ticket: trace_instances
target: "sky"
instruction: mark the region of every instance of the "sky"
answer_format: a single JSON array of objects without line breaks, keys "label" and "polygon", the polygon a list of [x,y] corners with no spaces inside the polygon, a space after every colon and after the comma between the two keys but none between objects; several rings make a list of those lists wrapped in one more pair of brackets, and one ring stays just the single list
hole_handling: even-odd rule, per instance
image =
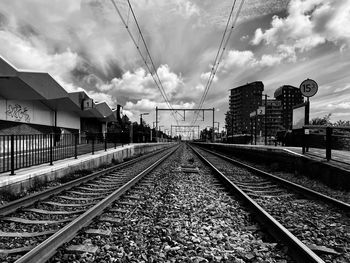
[{"label": "sky", "polygon": [[[106,101],[112,108],[119,104],[123,106],[125,114],[133,121],[138,121],[141,113],[151,113],[143,118],[151,127],[155,121],[155,107],[168,108],[166,104],[113,5],[111,0],[0,0],[0,55],[19,69],[48,72],[69,92],[84,90],[97,102]],[[278,87],[286,84],[298,87],[304,79],[311,78],[319,84],[318,94],[311,98],[311,118],[324,116],[331,113],[331,121],[350,120],[350,0],[245,0],[217,72],[202,108],[215,108],[215,121],[220,123],[220,131],[224,124],[224,114],[228,109],[230,89],[254,81],[263,81],[265,93],[272,97]],[[196,108],[203,94],[233,2],[232,0],[130,0],[167,97],[173,108]],[[191,125],[194,117],[189,111],[184,118],[176,113],[177,121],[167,110],[159,113],[159,124],[165,129],[170,129],[170,125]],[[126,0],[114,0],[137,43],[142,44]],[[200,116],[196,124],[202,129],[212,124],[212,112],[207,111],[204,117]],[[237,0],[234,12],[235,17],[241,0]],[[139,50],[145,55],[144,47]]]}]

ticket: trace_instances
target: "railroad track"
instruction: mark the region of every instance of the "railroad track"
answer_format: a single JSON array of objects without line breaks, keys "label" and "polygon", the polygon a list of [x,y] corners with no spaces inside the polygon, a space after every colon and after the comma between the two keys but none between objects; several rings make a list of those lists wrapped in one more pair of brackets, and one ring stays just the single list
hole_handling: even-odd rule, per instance
[{"label": "railroad track", "polygon": [[[214,169],[224,183],[228,187],[250,204],[257,215],[269,229],[274,236],[279,240],[283,240],[286,244],[292,248],[294,254],[299,262],[350,262],[350,237],[349,204],[324,195],[296,184],[272,175],[248,165],[238,162],[227,157],[210,151],[196,148],[196,153]],[[313,251],[317,252],[317,256]]]},{"label": "railroad track", "polygon": [[[4,206],[0,207],[0,223],[2,227],[0,234],[0,255],[2,259],[6,258],[6,262],[40,262],[44,262],[55,252],[56,248],[74,236],[77,231],[87,224],[106,207],[145,175],[158,165],[174,151],[174,147],[171,149],[161,150],[89,175],[39,193],[35,195],[26,197],[10,203]],[[21,257],[21,254],[28,252],[28,253]]]},{"label": "railroad track", "polygon": [[223,188],[221,183],[214,177],[210,169],[205,165],[190,151],[183,145],[176,153],[117,200],[96,219],[70,241],[59,248],[57,252],[48,262],[196,262],[251,262],[255,259],[265,262],[295,262],[283,252],[284,247],[272,241],[268,241],[266,236],[262,237],[254,233],[258,228],[250,218],[249,212]]}]

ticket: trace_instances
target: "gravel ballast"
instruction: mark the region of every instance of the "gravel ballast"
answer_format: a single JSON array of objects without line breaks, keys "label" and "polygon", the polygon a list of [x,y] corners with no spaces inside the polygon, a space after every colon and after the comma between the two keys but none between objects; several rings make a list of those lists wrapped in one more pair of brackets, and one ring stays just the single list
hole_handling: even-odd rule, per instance
[{"label": "gravel ballast", "polygon": [[[82,233],[67,244],[52,258],[50,262],[236,262],[240,263],[247,262],[293,262],[286,254],[286,248],[276,243],[267,236],[252,219],[248,211],[236,200],[221,188],[208,169],[203,167],[196,158],[185,147],[158,168],[134,189],[130,190],[123,198],[116,202],[110,210],[102,214],[99,220],[91,224],[88,228],[96,229],[111,230],[111,234],[107,236]],[[72,245],[82,245],[98,247],[95,253],[84,253],[80,254],[69,252],[64,249]],[[199,167],[199,173],[184,173],[181,165]],[[108,217],[113,218],[114,222],[103,219]]]}]

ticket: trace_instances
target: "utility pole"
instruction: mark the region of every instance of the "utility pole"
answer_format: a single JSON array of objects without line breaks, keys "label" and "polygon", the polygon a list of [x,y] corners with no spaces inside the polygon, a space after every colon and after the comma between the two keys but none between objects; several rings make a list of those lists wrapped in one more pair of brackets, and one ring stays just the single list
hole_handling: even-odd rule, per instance
[{"label": "utility pole", "polygon": [[255,146],[257,143],[257,123],[258,111],[256,108],[255,121],[255,135],[254,133],[255,137]]},{"label": "utility pole", "polygon": [[265,117],[264,115],[265,123],[265,145],[267,145],[267,99],[268,95],[266,94],[264,94],[265,98]]},{"label": "utility pole", "polygon": [[212,134],[212,141],[214,144],[215,140],[215,133],[214,129],[215,115],[215,108],[213,108],[213,120],[212,129],[213,127]]}]

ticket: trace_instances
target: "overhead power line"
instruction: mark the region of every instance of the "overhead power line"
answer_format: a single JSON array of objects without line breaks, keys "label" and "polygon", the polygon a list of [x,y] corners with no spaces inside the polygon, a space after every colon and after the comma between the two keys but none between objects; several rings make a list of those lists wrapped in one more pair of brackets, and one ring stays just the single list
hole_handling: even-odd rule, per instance
[{"label": "overhead power line", "polygon": [[[128,13],[127,22],[123,17],[115,1],[111,0],[112,3],[124,25],[137,50],[152,78],[157,87],[161,94],[167,106],[171,111],[172,115],[178,124],[178,122],[172,106],[167,96],[163,85],[159,76],[148,47],[145,40],[138,22],[134,11],[129,0],[127,0],[129,8]],[[142,53],[139,45],[139,41],[136,40],[131,31],[128,25],[129,17],[129,13],[130,11],[137,27],[139,38],[141,38],[143,44],[146,52],[145,57]],[[149,59],[151,66],[147,63],[147,59]]]},{"label": "overhead power line", "polygon": [[[198,108],[201,109],[206,98],[209,90],[214,79],[219,66],[221,60],[225,51],[229,40],[231,36],[239,15],[245,0],[242,0],[238,9],[236,13],[235,19],[232,22],[231,27],[228,34],[227,33],[229,26],[233,13],[237,0],[234,0],[232,6],[226,25],[217,53],[215,57],[215,59],[211,69],[210,75],[206,84],[204,92],[200,100]],[[199,112],[198,110],[192,122],[192,125],[197,122],[198,116],[199,116]]]}]

